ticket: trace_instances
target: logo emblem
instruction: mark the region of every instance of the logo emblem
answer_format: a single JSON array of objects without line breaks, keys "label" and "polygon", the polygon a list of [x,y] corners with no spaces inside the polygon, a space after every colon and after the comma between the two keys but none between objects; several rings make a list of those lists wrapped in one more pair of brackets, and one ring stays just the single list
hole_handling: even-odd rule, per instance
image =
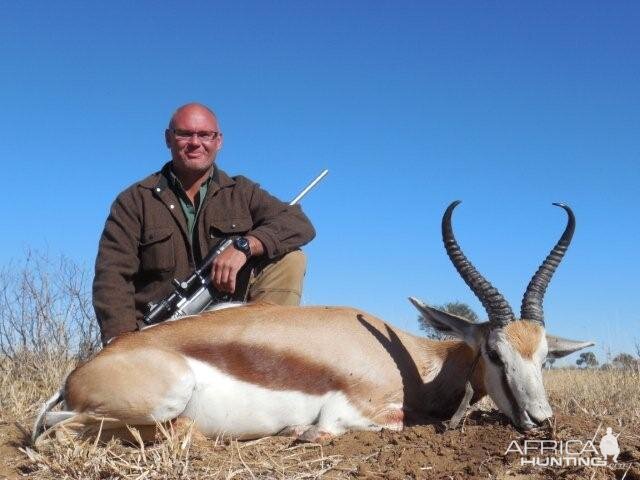
[{"label": "logo emblem", "polygon": [[601,438],[599,445],[600,451],[606,462],[608,456],[613,456],[612,462],[617,464],[617,460],[620,450],[617,439],[620,434],[614,435],[611,427],[607,427],[605,435]]}]

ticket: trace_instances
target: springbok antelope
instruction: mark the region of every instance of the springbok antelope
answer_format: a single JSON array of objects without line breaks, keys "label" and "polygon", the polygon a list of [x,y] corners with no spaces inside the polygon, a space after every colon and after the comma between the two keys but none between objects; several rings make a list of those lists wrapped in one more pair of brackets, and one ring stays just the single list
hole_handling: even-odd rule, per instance
[{"label": "springbok antelope", "polygon": [[[541,368],[545,358],[564,356],[594,343],[578,342],[545,335],[542,304],[546,287],[570,243],[576,222],[569,206],[558,204],[569,215],[565,232],[530,281],[522,301],[521,320],[516,320],[507,301],[470,263],[455,240],[451,224],[452,213],[459,201],[448,206],[441,223],[445,248],[456,269],[482,303],[488,314],[487,323],[476,324],[430,307],[412,297],[411,301],[435,328],[462,340],[434,341],[410,335],[362,311],[340,307],[286,307],[260,303],[213,311],[153,326],[115,339],[91,360],[75,368],[62,387],[43,407],[33,429],[33,442],[46,428],[63,425],[80,434],[123,432],[125,424],[140,428],[188,418],[204,436],[226,435],[246,439],[287,432],[311,442],[352,429],[400,429],[408,425],[450,418],[463,398],[466,384],[471,383],[474,402],[488,393],[503,413],[520,429],[528,430],[553,415],[543,385]],[[54,406],[64,400],[64,411],[52,411]]]}]

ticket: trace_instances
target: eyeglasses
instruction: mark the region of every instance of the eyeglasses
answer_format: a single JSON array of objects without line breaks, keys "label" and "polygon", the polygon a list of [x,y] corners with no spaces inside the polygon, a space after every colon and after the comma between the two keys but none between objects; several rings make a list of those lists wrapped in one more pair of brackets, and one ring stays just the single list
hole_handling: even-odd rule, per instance
[{"label": "eyeglasses", "polygon": [[209,142],[215,140],[220,134],[220,132],[212,131],[197,131],[199,132],[184,130],[176,129],[172,129],[173,134],[175,135],[176,139],[184,141],[189,140],[195,135],[198,139],[202,141]]}]

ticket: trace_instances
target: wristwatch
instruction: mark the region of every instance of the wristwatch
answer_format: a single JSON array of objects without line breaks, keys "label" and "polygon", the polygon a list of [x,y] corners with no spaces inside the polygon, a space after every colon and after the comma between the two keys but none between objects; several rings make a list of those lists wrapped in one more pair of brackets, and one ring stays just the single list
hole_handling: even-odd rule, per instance
[{"label": "wristwatch", "polygon": [[246,255],[247,259],[251,257],[251,251],[250,244],[247,238],[242,236],[238,237],[237,237],[233,240],[233,244],[234,248],[240,251]]}]

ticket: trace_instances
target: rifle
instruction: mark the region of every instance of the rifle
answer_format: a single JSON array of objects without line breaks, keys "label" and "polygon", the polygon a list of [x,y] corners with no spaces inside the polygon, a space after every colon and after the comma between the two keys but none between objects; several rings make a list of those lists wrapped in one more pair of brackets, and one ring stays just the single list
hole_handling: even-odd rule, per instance
[{"label": "rifle", "polygon": [[[213,288],[210,274],[213,261],[226,249],[233,244],[233,238],[225,238],[210,250],[200,265],[189,278],[181,282],[176,279],[172,280],[174,291],[157,303],[149,303],[147,307],[148,312],[142,320],[143,326],[159,323],[168,319],[173,319],[188,315],[193,315],[201,312],[211,305],[218,303],[222,300],[217,291]],[[326,168],[296,196],[289,204],[291,206],[296,204],[318,183],[329,173]]]}]

